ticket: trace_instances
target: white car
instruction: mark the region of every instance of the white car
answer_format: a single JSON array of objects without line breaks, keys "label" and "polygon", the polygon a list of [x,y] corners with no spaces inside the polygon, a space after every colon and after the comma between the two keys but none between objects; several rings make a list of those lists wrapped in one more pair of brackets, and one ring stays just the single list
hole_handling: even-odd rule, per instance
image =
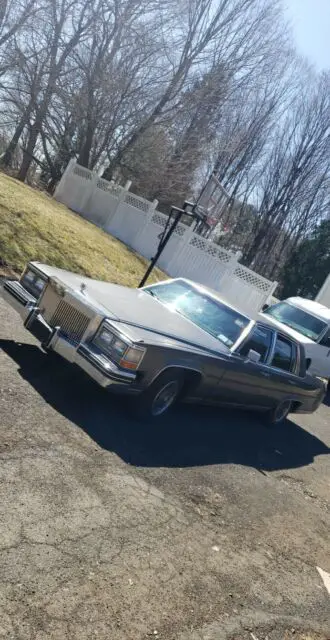
[{"label": "white car", "polygon": [[303,344],[307,359],[310,359],[309,374],[330,380],[330,309],[318,302],[298,297],[292,297],[265,308],[259,315],[259,319],[271,325],[284,330],[296,340]]}]

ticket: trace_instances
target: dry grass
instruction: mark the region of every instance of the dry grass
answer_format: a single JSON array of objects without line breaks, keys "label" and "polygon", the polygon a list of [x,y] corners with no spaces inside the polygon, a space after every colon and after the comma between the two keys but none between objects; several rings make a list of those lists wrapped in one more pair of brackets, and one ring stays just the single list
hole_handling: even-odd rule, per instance
[{"label": "dry grass", "polygon": [[[38,192],[7,176],[0,173],[0,274],[20,273],[27,261],[33,260],[63,268],[92,277],[132,286],[137,285],[146,269],[148,261],[131,251],[122,243],[42,193]],[[159,270],[155,270],[149,281],[164,279],[164,274]]]}]

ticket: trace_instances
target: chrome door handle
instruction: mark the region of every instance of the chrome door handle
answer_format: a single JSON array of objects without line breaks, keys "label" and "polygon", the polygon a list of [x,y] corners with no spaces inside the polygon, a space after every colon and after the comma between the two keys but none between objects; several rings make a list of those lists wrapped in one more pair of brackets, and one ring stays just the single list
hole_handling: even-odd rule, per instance
[{"label": "chrome door handle", "polygon": [[272,374],[265,372],[261,372],[261,374],[263,377],[270,378],[270,375]]}]

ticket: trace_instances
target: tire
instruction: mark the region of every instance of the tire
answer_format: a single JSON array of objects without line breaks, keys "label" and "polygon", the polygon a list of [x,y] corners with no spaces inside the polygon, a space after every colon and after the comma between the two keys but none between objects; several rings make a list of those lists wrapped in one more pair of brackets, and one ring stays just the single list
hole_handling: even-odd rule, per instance
[{"label": "tire", "polygon": [[170,370],[163,373],[137,398],[133,409],[135,417],[146,420],[159,420],[171,409],[180,396],[184,382],[184,373],[176,370]]},{"label": "tire", "polygon": [[285,400],[280,403],[266,414],[266,418],[265,423],[266,421],[267,426],[278,426],[283,424],[292,409],[292,400]]}]

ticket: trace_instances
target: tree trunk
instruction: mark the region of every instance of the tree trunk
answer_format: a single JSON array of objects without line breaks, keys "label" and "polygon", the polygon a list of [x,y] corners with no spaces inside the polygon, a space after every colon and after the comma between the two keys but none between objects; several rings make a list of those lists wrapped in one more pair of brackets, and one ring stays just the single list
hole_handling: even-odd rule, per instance
[{"label": "tree trunk", "polygon": [[20,169],[18,174],[17,179],[24,182],[26,178],[33,159],[33,154],[40,131],[41,125],[41,120],[38,116],[36,120],[31,129],[30,134],[27,146],[24,151],[23,158]]},{"label": "tree trunk", "polygon": [[164,107],[170,99],[174,90],[182,76],[182,69],[179,69],[175,74],[170,83],[170,84],[150,115],[146,119],[131,136],[124,147],[118,151],[115,157],[111,161],[109,165],[102,174],[102,179],[111,180],[114,171],[120,163],[125,153],[126,153],[132,148],[139,138],[141,136],[154,124]]},{"label": "tree trunk", "polygon": [[26,115],[24,114],[21,119],[7,148],[0,162],[5,167],[10,167],[12,163],[13,154],[15,153],[19,140],[22,134],[27,121],[26,119]]},{"label": "tree trunk", "polygon": [[89,168],[90,156],[93,141],[94,129],[90,124],[87,130],[85,140],[81,149],[79,155],[77,162],[80,165]]}]

